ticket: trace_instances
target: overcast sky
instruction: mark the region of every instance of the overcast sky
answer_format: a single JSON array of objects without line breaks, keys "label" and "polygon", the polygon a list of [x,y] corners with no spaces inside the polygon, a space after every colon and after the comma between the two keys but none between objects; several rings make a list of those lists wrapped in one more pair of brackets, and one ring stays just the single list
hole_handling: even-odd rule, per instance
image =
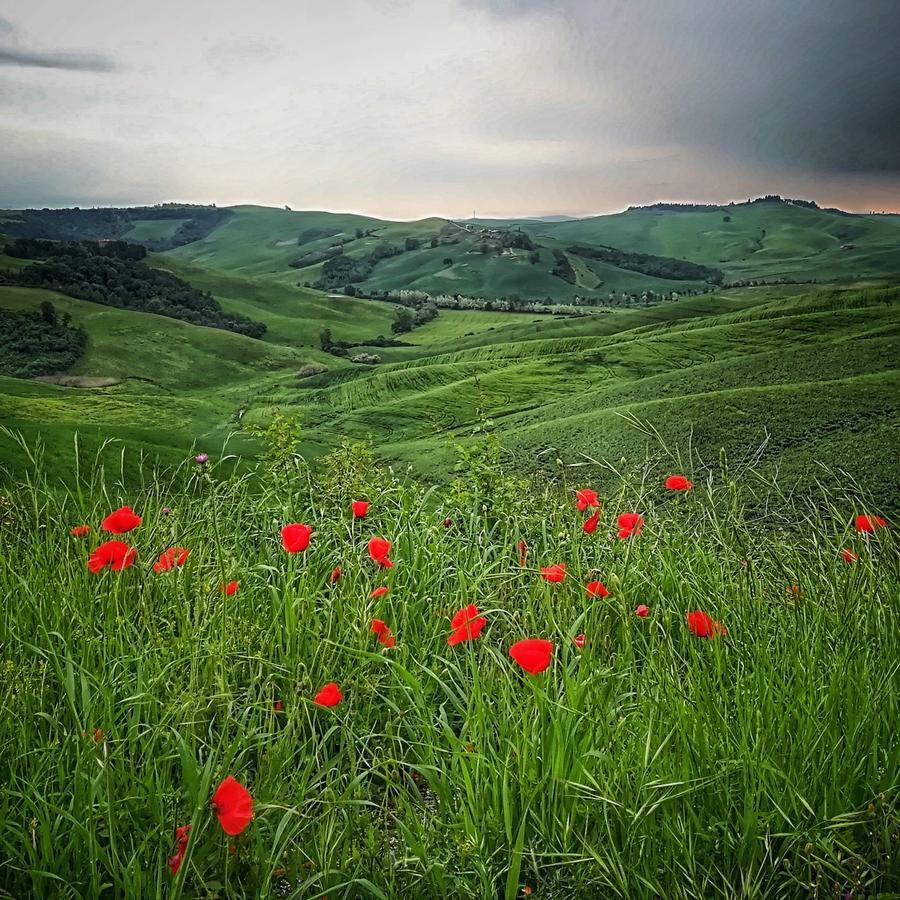
[{"label": "overcast sky", "polygon": [[900,0],[177,0],[129,3],[118,0],[0,0],[0,206],[127,205],[173,200],[359,211],[388,217],[573,214],[611,211],[658,200],[728,201],[771,191],[855,210],[900,209]]}]

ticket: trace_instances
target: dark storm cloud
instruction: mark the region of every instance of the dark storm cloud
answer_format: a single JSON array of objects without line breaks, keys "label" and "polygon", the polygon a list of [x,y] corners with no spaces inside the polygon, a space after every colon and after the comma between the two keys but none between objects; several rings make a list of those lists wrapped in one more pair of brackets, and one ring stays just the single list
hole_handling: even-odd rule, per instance
[{"label": "dark storm cloud", "polygon": [[[900,172],[900,2],[896,0],[757,0],[751,3],[734,0],[629,0],[464,0],[467,8],[514,21],[552,14],[559,24],[556,52],[569,79],[588,94],[565,127],[586,136],[620,128],[635,139],[713,151],[747,163],[785,165],[805,170],[853,173]],[[511,122],[495,122],[497,127],[527,129],[524,110]],[[593,106],[590,95],[593,88],[607,99]],[[622,100],[620,105],[608,103],[610,89]],[[531,127],[544,129],[539,115],[534,116]]]},{"label": "dark storm cloud", "polygon": [[77,71],[104,72],[114,71],[117,67],[113,60],[98,54],[79,52],[41,51],[26,49],[12,45],[11,39],[14,35],[14,28],[8,20],[0,18],[0,66],[44,68]]}]

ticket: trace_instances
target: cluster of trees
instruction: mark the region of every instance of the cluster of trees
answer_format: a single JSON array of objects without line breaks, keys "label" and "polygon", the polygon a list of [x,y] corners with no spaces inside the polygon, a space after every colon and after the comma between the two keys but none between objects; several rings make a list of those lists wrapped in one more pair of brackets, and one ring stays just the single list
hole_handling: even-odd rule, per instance
[{"label": "cluster of trees", "polygon": [[320,333],[320,346],[323,351],[335,356],[348,357],[351,349],[362,347],[405,347],[411,345],[402,341],[380,335],[375,338],[352,342],[334,339],[330,328],[325,327]]},{"label": "cluster of trees", "polygon": [[37,312],[16,312],[0,309],[0,374],[24,378],[57,374],[68,370],[85,351],[87,344],[87,334],[81,326],[72,326],[69,313],[59,317],[52,302],[44,301]]},{"label": "cluster of trees", "polygon": [[17,257],[38,260],[38,264],[0,274],[0,283],[43,288],[104,305],[153,313],[196,324],[224,329],[256,338],[262,337],[266,330],[265,324],[236,313],[225,312],[212,295],[167,272],[152,268],[140,261],[144,248],[117,241],[101,244],[86,242],[55,242],[31,239],[19,239],[7,246],[6,253]]},{"label": "cluster of trees", "polygon": [[496,298],[472,297],[460,295],[433,295],[417,290],[382,291],[381,299],[417,309],[427,305],[432,305],[438,309],[481,310],[504,312],[521,312],[541,314],[562,315],[581,314],[576,304],[561,304],[548,297],[544,301],[524,299],[515,294]]},{"label": "cluster of trees", "polygon": [[123,238],[137,221],[154,220],[184,220],[171,236],[142,242],[151,250],[160,251],[184,245],[202,238],[231,217],[232,211],[211,206],[167,203],[150,207],[81,209],[77,207],[65,209],[26,209],[18,212],[4,223],[4,230],[9,236],[53,240],[107,240]]},{"label": "cluster of trees", "polygon": [[554,259],[554,265],[551,274],[569,283],[576,284],[576,274],[565,252],[557,249],[553,251]]},{"label": "cluster of trees", "polygon": [[682,280],[705,281],[716,284],[721,283],[724,277],[721,270],[700,264],[679,259],[621,250],[615,247],[601,246],[573,246],[568,248],[568,252],[587,259],[598,260],[618,267],[654,277],[672,280]]},{"label": "cluster of trees", "polygon": [[431,321],[438,316],[438,308],[434,302],[429,299],[423,302],[414,309],[407,305],[403,305],[396,312],[394,321],[392,325],[392,331],[396,334],[405,333]]},{"label": "cluster of trees", "polygon": [[311,286],[321,290],[341,290],[348,286],[365,280],[371,273],[377,263],[384,259],[398,255],[404,252],[403,248],[393,246],[386,244],[379,244],[371,253],[361,257],[352,257],[340,252],[326,260],[322,268],[319,280]]}]

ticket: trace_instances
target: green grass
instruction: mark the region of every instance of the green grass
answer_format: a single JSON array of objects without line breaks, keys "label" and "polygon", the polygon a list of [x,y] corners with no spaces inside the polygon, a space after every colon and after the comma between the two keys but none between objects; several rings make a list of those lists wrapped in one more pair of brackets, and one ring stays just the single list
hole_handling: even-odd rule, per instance
[{"label": "green grass", "polygon": [[[615,478],[606,466],[563,470],[565,492],[503,476],[494,454],[482,447],[454,488],[429,493],[374,468],[359,448],[337,454],[315,475],[273,448],[257,478],[234,479],[213,459],[207,471],[191,464],[166,477],[145,469],[138,489],[122,490],[115,459],[102,456],[105,472],[83,457],[75,490],[61,496],[38,463],[5,489],[0,515],[0,591],[14,599],[0,609],[0,889],[19,897],[140,897],[518,898],[527,886],[537,898],[788,900],[799,897],[892,896],[900,892],[900,746],[900,631],[897,607],[900,577],[892,525],[866,538],[853,532],[854,515],[880,512],[839,479],[811,504],[793,504],[755,477],[703,476],[703,463],[684,449],[693,493],[656,499],[671,465],[645,460],[637,477]],[[144,520],[125,540],[139,551],[134,568],[94,575],[85,566],[104,514],[127,501]],[[211,794],[228,774],[254,795],[254,817],[240,837],[227,838],[210,809]],[[552,664],[542,675],[526,676],[507,655],[512,643],[530,636],[553,641]],[[488,622],[478,641],[448,648],[449,617],[474,602]],[[571,489],[600,487],[604,506],[597,534],[583,534]],[[278,527],[300,519],[315,527],[309,551],[292,558],[279,544]],[[684,614],[698,608],[722,622],[729,633],[711,642],[689,634]],[[391,538],[394,569],[377,572],[364,549],[373,534]],[[629,540],[608,539],[619,511],[644,514],[645,532]],[[192,825],[184,864],[174,879],[166,866],[177,826]],[[183,570],[154,574],[152,563],[169,545],[191,548]],[[345,700],[332,710],[317,707],[311,698],[330,680],[339,684]],[[397,645],[384,650],[369,629],[376,616],[392,629]],[[563,584],[543,583],[538,568],[559,561],[568,565]],[[595,577],[608,585],[609,597],[587,598],[583,585]],[[368,519],[352,521],[350,499],[371,500]],[[238,594],[223,599],[216,585],[239,579]],[[515,544],[528,541],[527,565],[519,568]],[[87,539],[68,534],[81,521],[94,529]],[[839,558],[845,546],[861,556],[853,565]],[[379,583],[392,587],[385,598],[368,596]],[[344,573],[333,588],[328,575],[337,564]]]}]

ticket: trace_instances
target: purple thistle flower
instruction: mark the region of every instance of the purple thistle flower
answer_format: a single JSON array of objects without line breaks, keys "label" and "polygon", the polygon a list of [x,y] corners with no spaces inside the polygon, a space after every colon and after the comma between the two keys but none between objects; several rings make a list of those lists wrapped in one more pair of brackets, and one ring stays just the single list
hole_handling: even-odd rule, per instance
[{"label": "purple thistle flower", "polygon": [[208,454],[204,453],[200,453],[194,457],[196,464],[203,465],[208,462],[209,458]]},{"label": "purple thistle flower", "polygon": [[166,506],[167,507],[163,507],[162,512],[163,516],[169,516],[171,512],[170,508]]}]

